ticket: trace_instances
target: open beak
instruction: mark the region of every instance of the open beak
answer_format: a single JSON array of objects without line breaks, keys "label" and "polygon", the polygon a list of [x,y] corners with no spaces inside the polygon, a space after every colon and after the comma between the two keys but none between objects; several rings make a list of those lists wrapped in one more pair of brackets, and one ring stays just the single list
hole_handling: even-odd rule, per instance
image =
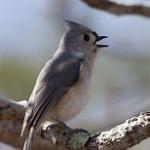
[{"label": "open beak", "polygon": [[[97,34],[96,38],[96,42],[100,41],[106,38],[108,38],[108,36],[98,36]],[[108,47],[108,45],[96,44],[98,48],[99,47]]]}]

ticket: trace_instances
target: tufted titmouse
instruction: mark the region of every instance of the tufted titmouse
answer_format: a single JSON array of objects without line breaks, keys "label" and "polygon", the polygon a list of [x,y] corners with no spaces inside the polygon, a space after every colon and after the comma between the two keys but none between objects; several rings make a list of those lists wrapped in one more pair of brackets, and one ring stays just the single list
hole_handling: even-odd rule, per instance
[{"label": "tufted titmouse", "polygon": [[107,45],[100,45],[96,42],[106,38],[106,36],[99,36],[93,31],[87,27],[71,21],[66,21],[69,28],[66,34],[62,38],[59,45],[57,50],[53,56],[46,64],[40,73],[38,77],[35,85],[29,100],[22,127],[21,136],[26,128],[28,132],[28,136],[26,139],[23,150],[29,150],[34,133],[35,129],[44,121],[48,120],[52,121],[57,120],[62,121],[66,121],[72,118],[78,114],[83,108],[88,101],[88,97],[91,77],[94,62],[99,48],[103,47],[107,47]]}]

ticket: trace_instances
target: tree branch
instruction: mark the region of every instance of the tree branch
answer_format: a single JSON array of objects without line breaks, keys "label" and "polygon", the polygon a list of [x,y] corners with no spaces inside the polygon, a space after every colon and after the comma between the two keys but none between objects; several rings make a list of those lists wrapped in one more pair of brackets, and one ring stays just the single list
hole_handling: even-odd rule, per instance
[{"label": "tree branch", "polygon": [[0,98],[0,120],[16,120],[20,122],[22,121],[25,111],[25,107],[26,101],[22,101],[22,103],[18,102],[18,103],[7,98],[1,97]]},{"label": "tree branch", "polygon": [[141,2],[140,4],[135,4],[133,3],[132,5],[124,4],[126,2],[122,0],[122,3],[118,3],[117,0],[81,0],[90,6],[97,9],[106,11],[116,15],[131,14],[135,14],[149,17],[150,15],[150,5],[146,4],[143,3],[145,2]]},{"label": "tree branch", "polygon": [[[56,138],[54,138],[55,143],[56,141],[60,144],[65,143],[65,146],[72,147],[70,148],[78,149],[79,145],[81,148],[82,146],[86,147],[90,150],[124,150],[130,147],[139,143],[143,140],[150,136],[150,112],[145,112],[147,113],[141,113],[141,115],[137,117],[134,117],[126,121],[123,124],[119,125],[108,131],[103,132],[98,134],[94,136],[92,136],[86,131],[82,129],[71,129],[62,123],[57,124],[58,127],[54,129],[52,124],[50,123],[46,125],[44,126],[46,126],[42,132],[44,135],[43,137],[48,140],[52,140],[52,135]],[[60,134],[61,136],[57,136],[59,135],[55,133],[59,132],[60,133],[65,133],[65,137],[62,138],[63,134]]]},{"label": "tree branch", "polygon": [[[27,103],[26,101],[16,102],[10,99],[2,97],[0,97],[0,141],[8,144],[17,148],[21,148],[23,144],[25,139],[20,137],[21,128],[24,115],[26,103]],[[39,136],[35,138],[33,145],[32,150],[47,150],[51,149],[52,150],[57,148],[57,150],[65,150],[65,147],[57,145],[55,145],[48,141],[44,140],[43,139],[43,138]]]},{"label": "tree branch", "polygon": [[[53,149],[61,150],[72,149],[77,149],[100,150],[123,150],[135,145],[150,136],[150,112],[140,114],[138,117],[134,117],[126,121],[122,124],[117,126],[110,130],[94,135],[92,135],[87,131],[83,129],[72,129],[67,126],[61,122],[47,122],[42,125],[37,132],[33,145],[33,149],[39,150],[46,149],[44,150]],[[9,99],[0,97],[0,141],[7,143],[16,147],[21,147],[23,143],[24,139],[19,138],[20,134],[21,125],[24,115],[26,102],[21,103],[19,102],[15,102]]]}]

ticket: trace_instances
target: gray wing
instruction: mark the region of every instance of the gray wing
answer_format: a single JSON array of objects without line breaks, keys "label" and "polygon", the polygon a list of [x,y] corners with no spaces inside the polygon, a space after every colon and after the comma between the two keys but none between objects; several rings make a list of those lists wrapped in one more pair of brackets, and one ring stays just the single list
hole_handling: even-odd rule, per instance
[{"label": "gray wing", "polygon": [[[36,87],[34,91],[35,94],[34,95],[30,101],[29,103],[29,111],[27,110],[28,112],[31,112],[29,116],[28,117],[28,127],[35,126],[43,115],[44,115],[46,111],[52,109],[59,101],[65,94],[69,89],[69,88],[75,84],[79,77],[81,64],[82,60],[80,59],[75,58],[63,59],[61,57],[61,62],[59,59],[54,61],[56,63],[51,63],[46,65],[39,76],[38,81],[35,87]],[[32,106],[32,101],[33,103],[34,101],[33,106],[30,107],[30,103],[30,102]],[[30,108],[33,109],[30,111]]]}]

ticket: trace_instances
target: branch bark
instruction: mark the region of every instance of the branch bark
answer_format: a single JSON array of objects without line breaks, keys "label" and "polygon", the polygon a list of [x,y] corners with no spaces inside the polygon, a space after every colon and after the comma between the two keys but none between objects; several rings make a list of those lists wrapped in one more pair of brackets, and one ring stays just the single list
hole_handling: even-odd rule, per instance
[{"label": "branch bark", "polygon": [[126,2],[122,0],[122,3],[118,3],[117,0],[81,0],[84,2],[88,5],[92,7],[97,9],[106,11],[116,15],[131,14],[135,14],[149,17],[150,15],[150,5],[146,4],[147,3],[142,2],[139,4],[135,4],[133,3],[132,5],[124,4]]},{"label": "branch bark", "polygon": [[[134,117],[126,121],[122,124],[117,126],[110,130],[99,133],[95,135],[92,135],[87,131],[83,129],[72,129],[67,126],[63,123],[59,122],[52,122],[54,123],[48,122],[44,123],[41,127],[37,132],[33,145],[33,149],[40,150],[44,149],[45,150],[51,149],[51,150],[55,149],[59,150],[76,149],[100,150],[123,150],[135,145],[150,136],[150,111],[145,113],[141,113],[138,117]],[[20,148],[25,140],[20,137],[20,133],[22,121],[24,116],[26,101],[22,102],[15,102],[9,99],[0,97],[0,141],[4,142],[13,146]]]}]

